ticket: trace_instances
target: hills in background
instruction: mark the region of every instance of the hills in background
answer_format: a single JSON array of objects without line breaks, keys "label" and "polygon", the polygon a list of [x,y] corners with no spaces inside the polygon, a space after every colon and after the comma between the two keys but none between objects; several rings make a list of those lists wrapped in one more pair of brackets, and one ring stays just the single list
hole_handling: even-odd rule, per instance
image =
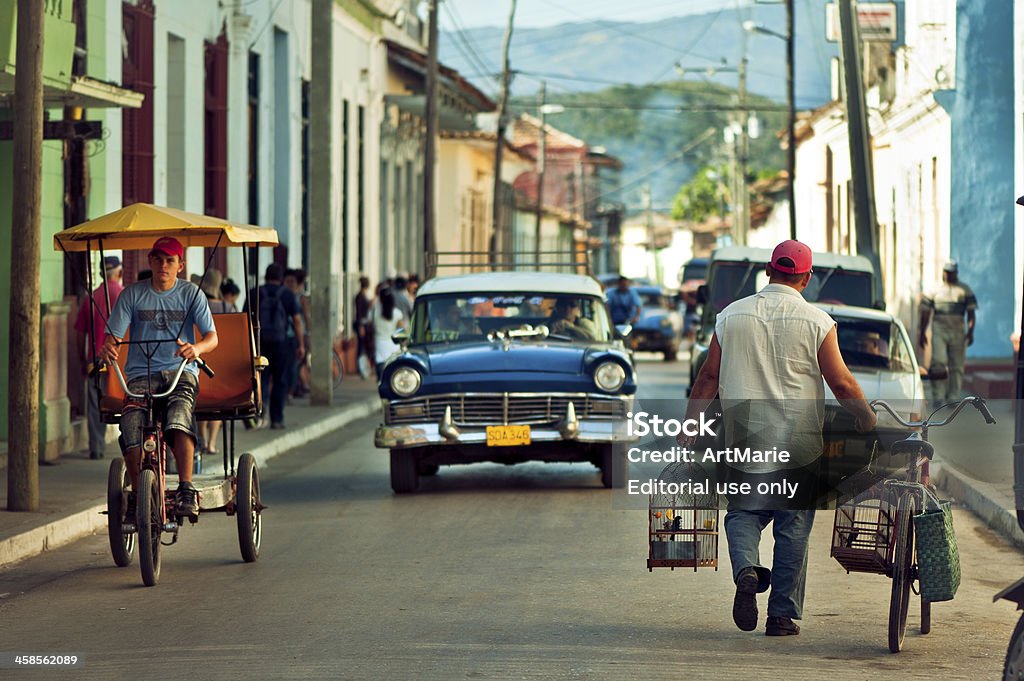
[{"label": "hills in background", "polygon": [[[741,22],[749,18],[781,34],[785,32],[785,10],[779,5],[761,5],[743,10],[732,9],[679,17],[654,23],[583,22],[514,31],[509,61],[517,74],[512,87],[514,111],[535,111],[540,80],[547,80],[547,102],[566,105],[566,112],[549,117],[549,123],[597,146],[602,146],[625,162],[623,199],[629,207],[639,205],[642,185],[650,183],[655,208],[667,208],[679,187],[703,164],[728,162],[729,154],[721,134],[733,115],[722,111],[693,110],[734,105],[737,75],[734,71],[710,73],[705,70],[723,63],[735,68],[746,46],[748,65],[747,87],[750,107],[776,108],[785,103],[785,42],[772,36],[744,33]],[[837,46],[824,40],[824,2],[797,3],[795,60],[797,108],[812,109],[829,100],[830,57],[838,54]],[[441,35],[440,57],[496,99],[503,29],[477,28]],[[759,113],[761,137],[751,143],[751,171],[785,166],[775,133],[786,125],[784,112]],[[677,61],[686,67],[682,77],[674,67]]]},{"label": "hills in background", "polygon": [[[769,35],[744,33],[741,23],[748,18],[782,35],[785,31],[785,11],[783,6],[767,4],[739,10],[732,9],[677,17],[653,23],[624,23],[600,21],[566,23],[551,27],[516,29],[509,52],[512,70],[522,72],[514,78],[513,93],[519,95],[537,92],[542,76],[549,81],[549,90],[590,91],[612,83],[646,84],[678,78],[673,64],[681,61],[684,66],[704,69],[725,63],[735,67],[742,56],[744,40],[749,63],[748,91],[783,101],[785,97],[785,41]],[[802,108],[812,108],[826,101],[829,95],[829,58],[839,55],[836,44],[826,42],[824,0],[796,3],[795,58],[797,104]],[[460,71],[489,94],[497,94],[504,28],[485,27],[441,34],[440,59]],[[699,74],[696,68],[688,79],[708,81],[736,87],[736,73]]]}]

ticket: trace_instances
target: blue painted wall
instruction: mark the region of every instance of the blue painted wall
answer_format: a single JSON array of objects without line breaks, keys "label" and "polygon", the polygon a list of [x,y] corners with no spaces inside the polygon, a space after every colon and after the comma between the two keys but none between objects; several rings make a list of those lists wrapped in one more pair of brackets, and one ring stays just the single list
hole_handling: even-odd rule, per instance
[{"label": "blue painted wall", "polygon": [[951,255],[960,262],[960,278],[973,288],[979,302],[975,340],[967,355],[974,358],[1011,357],[1012,351],[1009,341],[1014,317],[1014,165],[1013,3],[958,0],[957,5],[957,46],[956,89],[940,99],[952,118]]}]

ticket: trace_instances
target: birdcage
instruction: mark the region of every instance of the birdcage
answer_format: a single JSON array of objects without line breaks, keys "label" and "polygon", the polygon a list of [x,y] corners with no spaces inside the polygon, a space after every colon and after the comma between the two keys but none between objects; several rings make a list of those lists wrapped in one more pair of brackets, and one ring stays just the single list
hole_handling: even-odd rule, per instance
[{"label": "birdcage", "polygon": [[883,485],[879,484],[836,508],[831,554],[848,572],[862,572],[884,574],[891,563],[892,556],[895,515],[895,499]]},{"label": "birdcage", "polygon": [[[649,571],[656,567],[678,568],[691,568],[695,571],[702,567],[718,568],[718,549],[719,527],[718,495],[714,490],[714,482],[709,480],[701,467],[690,463],[675,463],[667,466],[658,477],[669,491],[650,495],[648,519],[649,556],[647,562]],[[706,490],[701,493],[692,493],[686,483],[705,482]]]}]

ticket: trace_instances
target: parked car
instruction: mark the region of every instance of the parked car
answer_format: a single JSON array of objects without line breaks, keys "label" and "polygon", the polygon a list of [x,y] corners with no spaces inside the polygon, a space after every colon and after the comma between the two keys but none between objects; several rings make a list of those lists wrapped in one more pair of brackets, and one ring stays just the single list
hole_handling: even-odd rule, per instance
[{"label": "parked car", "polygon": [[[718,312],[736,300],[753,294],[767,284],[765,266],[771,259],[772,249],[738,246],[726,246],[713,251],[709,266],[706,284],[699,289],[698,298],[702,308],[701,320],[696,332],[691,354],[690,381],[691,387],[704,361],[713,332]],[[867,308],[879,306],[880,297],[877,291],[871,262],[863,256],[828,253],[813,253],[813,278],[802,294],[809,302],[836,303]]]},{"label": "parked car", "polygon": [[665,293],[659,286],[633,286],[639,295],[642,303],[640,318],[633,326],[629,338],[629,346],[636,351],[651,351],[664,353],[665,361],[675,361],[683,334],[683,319],[676,307],[677,301]]},{"label": "parked car", "polygon": [[[607,289],[617,285],[620,276],[621,275],[617,272],[596,275],[596,279],[600,282],[603,289]],[[645,277],[630,277],[631,286],[653,286],[654,282]]]},{"label": "parked car", "polygon": [[[922,376],[908,333],[900,320],[888,312],[865,308],[817,304],[835,320],[840,351],[848,367],[860,385],[867,400],[883,399],[890,403],[905,420],[918,420],[926,405]],[[876,434],[885,445],[906,435],[906,429],[902,427],[888,414],[880,412],[875,434],[861,435],[854,432],[852,415],[840,405],[826,383],[826,419],[834,433],[843,433],[826,444],[826,451],[830,458],[858,455],[873,443]]]},{"label": "parked car", "polygon": [[408,333],[395,334],[404,347],[384,365],[379,385],[385,421],[376,429],[375,446],[390,449],[391,487],[397,493],[415,492],[420,476],[437,474],[439,466],[488,461],[509,464],[533,460],[589,462],[600,468],[603,485],[621,484],[627,464],[624,455],[612,453],[612,443],[627,441],[625,422],[637,389],[635,368],[623,338],[629,328],[612,329],[600,283],[587,275],[526,272],[491,272],[436,278],[425,282],[418,291]]}]

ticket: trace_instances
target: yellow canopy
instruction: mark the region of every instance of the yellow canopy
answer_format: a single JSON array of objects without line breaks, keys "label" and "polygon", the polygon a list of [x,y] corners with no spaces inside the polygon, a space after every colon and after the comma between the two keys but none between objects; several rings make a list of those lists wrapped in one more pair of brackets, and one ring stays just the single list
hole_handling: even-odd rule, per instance
[{"label": "yellow canopy", "polygon": [[222,219],[144,203],[137,203],[59,232],[54,237],[54,250],[85,251],[89,248],[98,249],[100,239],[105,250],[149,250],[157,238],[168,236],[176,238],[186,247],[239,246],[243,245],[273,247],[279,243],[275,229],[235,223]]}]

